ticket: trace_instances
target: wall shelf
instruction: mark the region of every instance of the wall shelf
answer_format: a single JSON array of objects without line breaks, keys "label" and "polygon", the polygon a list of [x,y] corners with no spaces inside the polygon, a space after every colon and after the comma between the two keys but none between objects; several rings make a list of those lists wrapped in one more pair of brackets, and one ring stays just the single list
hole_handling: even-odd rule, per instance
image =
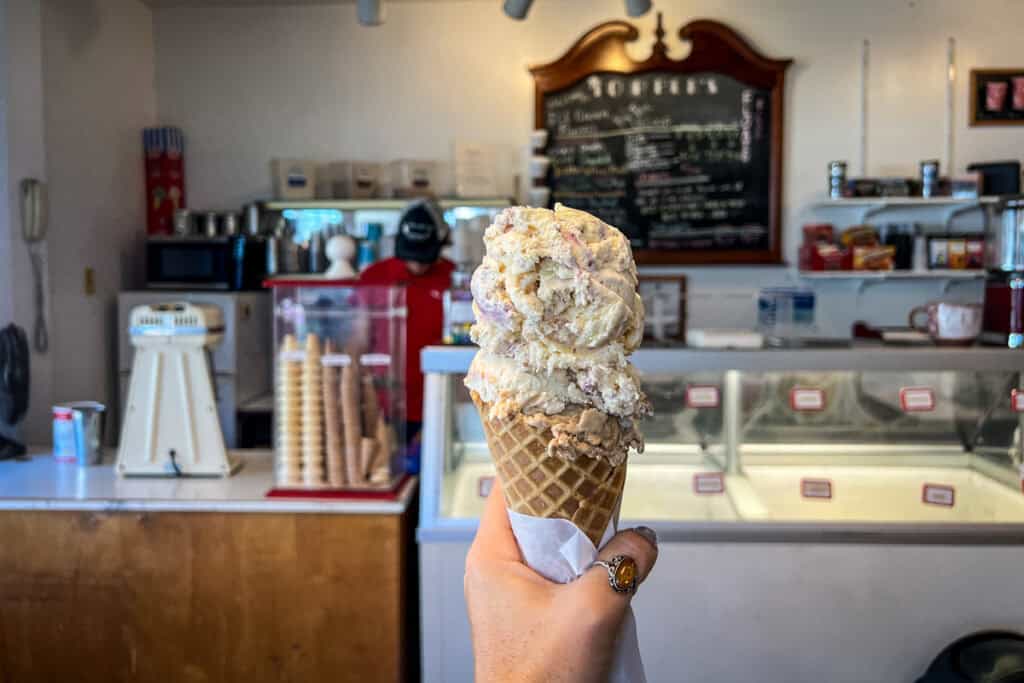
[{"label": "wall shelf", "polygon": [[816,210],[839,209],[855,209],[860,211],[859,222],[864,223],[873,215],[889,210],[908,210],[935,209],[943,211],[943,220],[947,230],[951,228],[952,221],[956,216],[973,211],[986,212],[988,207],[996,205],[1002,198],[994,196],[985,196],[974,198],[932,197],[863,197],[819,200],[810,204],[811,208]]},{"label": "wall shelf", "polygon": [[975,198],[932,197],[862,197],[820,200],[810,204],[815,208],[843,208],[864,207],[868,206],[890,208],[908,207],[913,208],[930,207],[970,206],[996,204],[1001,198],[992,195]]},{"label": "wall shelf", "polygon": [[986,271],[977,269],[964,270],[938,269],[926,271],[902,271],[898,270],[886,271],[799,271],[798,276],[803,279],[813,280],[958,280],[984,278]]},{"label": "wall shelf", "polygon": [[[261,203],[264,209],[277,211],[288,210],[328,210],[351,211],[400,211],[416,198],[409,199],[356,199],[281,201],[274,200]],[[469,198],[464,199],[450,198],[437,200],[442,209],[446,210],[458,207],[481,208],[503,208],[511,205],[510,199],[504,198],[481,198],[477,199]]]}]

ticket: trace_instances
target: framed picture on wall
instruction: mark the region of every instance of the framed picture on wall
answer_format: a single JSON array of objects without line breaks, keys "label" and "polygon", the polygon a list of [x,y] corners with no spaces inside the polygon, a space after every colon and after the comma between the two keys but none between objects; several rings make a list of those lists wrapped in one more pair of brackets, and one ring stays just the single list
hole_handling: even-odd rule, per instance
[{"label": "framed picture on wall", "polygon": [[1024,67],[1011,69],[975,69],[970,72],[970,126],[1003,125],[1024,125]]},{"label": "framed picture on wall", "polygon": [[645,309],[644,340],[670,345],[684,344],[686,337],[686,276],[651,276],[639,275],[639,290]]}]

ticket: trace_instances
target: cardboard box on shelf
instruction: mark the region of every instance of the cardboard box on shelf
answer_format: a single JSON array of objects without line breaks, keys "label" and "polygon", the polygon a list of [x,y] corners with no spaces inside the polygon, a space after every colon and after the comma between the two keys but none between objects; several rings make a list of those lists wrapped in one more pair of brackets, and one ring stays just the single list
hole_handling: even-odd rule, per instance
[{"label": "cardboard box on shelf", "polygon": [[407,198],[433,195],[438,193],[437,171],[437,162],[417,160],[396,160],[389,163],[389,171],[391,190],[395,198]]},{"label": "cardboard box on shelf", "polygon": [[307,200],[314,199],[316,194],[317,165],[315,161],[291,159],[272,159],[271,164],[271,169],[273,184],[273,190],[275,198],[281,200]]},{"label": "cardboard box on shelf", "polygon": [[382,165],[377,162],[345,160],[331,163],[321,168],[325,177],[318,185],[326,196],[321,197],[327,199],[368,199],[382,196],[381,192],[382,180]]}]

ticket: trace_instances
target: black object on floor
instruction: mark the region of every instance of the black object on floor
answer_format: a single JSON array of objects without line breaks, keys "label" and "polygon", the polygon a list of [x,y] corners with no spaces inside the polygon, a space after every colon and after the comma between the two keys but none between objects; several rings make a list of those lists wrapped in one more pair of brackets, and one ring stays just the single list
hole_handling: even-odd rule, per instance
[{"label": "black object on floor", "polygon": [[1024,635],[999,630],[978,633],[959,639],[942,651],[932,663],[925,675],[916,683],[1024,683]]},{"label": "black object on floor", "polygon": [[0,330],[0,422],[13,426],[23,418],[28,409],[29,395],[30,360],[27,336],[21,328],[12,323]]},{"label": "black object on floor", "polygon": [[27,454],[27,449],[25,445],[19,442],[0,435],[0,461],[12,458],[19,458]]}]

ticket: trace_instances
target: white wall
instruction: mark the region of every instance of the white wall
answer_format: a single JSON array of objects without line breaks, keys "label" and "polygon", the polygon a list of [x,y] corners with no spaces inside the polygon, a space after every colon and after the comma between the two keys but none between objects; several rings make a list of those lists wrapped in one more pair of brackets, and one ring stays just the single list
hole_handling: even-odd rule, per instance
[{"label": "white wall", "polygon": [[[47,168],[50,184],[50,269],[53,304],[52,346],[56,376],[54,398],[58,401],[93,399],[113,405],[116,399],[116,294],[121,288],[135,286],[142,268],[145,229],[144,180],[141,144],[141,129],[156,122],[152,12],[138,0],[44,0],[44,81],[46,98]],[[95,270],[96,294],[87,296],[84,286],[85,268]]]},{"label": "white wall", "polygon": [[[47,315],[50,331],[49,353],[32,355],[32,402],[21,435],[32,444],[49,441],[49,407],[55,402],[90,398],[110,403],[114,400],[114,307],[117,290],[134,284],[141,269],[144,208],[140,129],[156,121],[152,12],[138,0],[3,0],[3,58],[0,64],[0,96],[3,102],[0,129],[0,176],[3,180],[0,221],[0,324],[12,318],[31,334],[34,317],[31,269],[21,235],[17,185],[26,176],[48,181],[49,226],[45,247],[47,255]],[[92,267],[96,274],[96,294],[87,297],[83,288],[84,268]]]},{"label": "white wall", "polygon": [[[182,7],[155,10],[158,102],[162,120],[184,127],[189,144],[186,158],[189,204],[195,207],[232,207],[270,194],[269,160],[278,155],[319,159],[420,157],[448,159],[455,137],[499,143],[513,155],[532,129],[533,89],[526,66],[558,58],[584,31],[605,20],[624,17],[621,0],[538,0],[525,23],[505,19],[498,2],[447,0],[436,2],[391,2],[384,26],[366,29],[357,25],[354,5],[220,8]],[[803,207],[823,194],[827,161],[846,158],[857,171],[861,42],[871,39],[868,173],[915,175],[919,160],[945,155],[944,112],[947,38],[955,36],[960,77],[957,83],[954,167],[959,172],[971,161],[1021,157],[1024,128],[967,128],[967,72],[971,66],[1010,66],[1021,63],[1016,27],[1024,20],[1024,4],[1010,0],[988,0],[983,9],[956,0],[868,1],[798,0],[770,3],[755,0],[689,0],[660,4],[676,58],[688,49],[671,38],[683,23],[705,16],[733,25],[767,56],[794,58],[788,77],[785,164],[784,223],[786,258],[794,261],[800,224],[813,217]],[[700,325],[748,325],[754,309],[751,293],[760,286],[788,281],[789,272],[776,268],[687,269],[692,283],[691,322]],[[846,334],[851,320],[861,316],[878,324],[900,324],[910,306],[946,293],[933,283],[874,287],[860,294],[850,285],[820,286],[819,317],[830,332]],[[653,35],[654,13],[635,22],[643,29],[635,55],[646,58]],[[956,285],[951,294],[968,300],[980,297],[980,284]],[[508,162],[504,170],[506,188],[516,168]],[[722,307],[722,296],[731,292],[733,305]],[[824,217],[850,223],[856,215]]]},{"label": "white wall", "polygon": [[[0,45],[3,54],[3,74],[0,78],[3,124],[0,128],[0,165],[3,182],[0,199],[0,326],[13,320],[31,335],[35,317],[32,271],[28,251],[21,238],[19,183],[25,177],[47,179],[43,115],[42,58],[42,37],[40,0],[4,0],[0,5],[3,36]],[[21,437],[34,441],[46,435],[47,428],[47,411],[53,397],[53,355],[31,354],[32,381],[29,414],[21,428]]]},{"label": "white wall", "polygon": [[[403,156],[448,158],[455,136],[520,146],[532,127],[533,91],[527,65],[556,59],[581,34],[601,21],[623,17],[621,0],[541,0],[524,23],[505,19],[498,2],[451,1],[388,3],[388,22],[374,29],[357,26],[354,5],[156,9],[158,102],[162,117],[183,126],[189,138],[188,177],[191,203],[197,206],[235,205],[270,194],[268,160],[274,156],[388,159]],[[951,35],[958,39],[957,168],[972,160],[1004,157],[1024,142],[1024,129],[966,129],[966,69],[973,65],[1004,66],[1020,62],[1014,26],[1024,19],[1024,5],[1012,0],[990,0],[983,11],[956,0],[931,0],[918,2],[811,0],[766,3],[755,0],[690,0],[662,5],[670,34],[690,19],[708,17],[728,22],[768,56],[793,57],[787,102],[786,205],[791,211],[823,191],[826,162],[836,158],[858,159],[860,41],[872,40],[869,172],[914,174],[919,159],[944,155],[943,113],[946,40]],[[637,21],[644,31],[635,53],[648,54],[654,13]],[[672,38],[676,57],[685,49]]]}]

